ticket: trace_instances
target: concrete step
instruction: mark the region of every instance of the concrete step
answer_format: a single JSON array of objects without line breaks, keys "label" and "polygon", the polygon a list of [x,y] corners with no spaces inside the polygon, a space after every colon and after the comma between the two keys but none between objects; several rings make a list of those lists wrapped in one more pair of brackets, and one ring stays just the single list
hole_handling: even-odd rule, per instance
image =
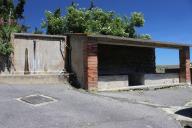
[{"label": "concrete step", "polygon": [[50,75],[44,74],[46,75],[41,75],[37,74],[39,75],[0,75],[0,84],[63,84],[67,83],[68,78],[67,75]]}]

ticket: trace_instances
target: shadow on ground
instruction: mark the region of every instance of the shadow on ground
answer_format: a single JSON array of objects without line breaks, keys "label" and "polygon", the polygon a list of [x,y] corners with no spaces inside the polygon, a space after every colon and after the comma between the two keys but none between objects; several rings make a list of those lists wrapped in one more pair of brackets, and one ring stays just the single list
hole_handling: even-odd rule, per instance
[{"label": "shadow on ground", "polygon": [[[185,117],[192,118],[192,108],[185,108],[187,109],[182,109],[178,111],[175,112],[175,114],[180,115]],[[183,121],[182,123],[181,121],[181,125],[184,127],[182,128],[192,128],[192,123],[187,122]]]},{"label": "shadow on ground", "polygon": [[192,108],[185,108],[187,109],[182,109],[178,111],[175,112],[175,114],[176,114],[190,118],[192,118]]}]

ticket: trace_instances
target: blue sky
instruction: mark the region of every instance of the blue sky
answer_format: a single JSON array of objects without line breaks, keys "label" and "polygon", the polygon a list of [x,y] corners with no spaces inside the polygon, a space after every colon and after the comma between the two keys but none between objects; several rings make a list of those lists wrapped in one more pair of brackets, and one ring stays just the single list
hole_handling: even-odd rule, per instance
[{"label": "blue sky", "polygon": [[[192,43],[192,0],[95,0],[96,6],[100,7],[105,10],[114,11],[120,15],[130,15],[130,13],[136,11],[144,13],[145,18],[146,22],[144,27],[137,30],[140,33],[147,33],[152,35],[153,40],[166,41],[172,42],[187,43]],[[70,5],[72,0],[26,0],[27,2],[25,8],[25,20],[22,22],[31,26],[30,32],[36,27],[40,27],[40,24],[44,17],[44,13],[46,9],[52,11],[57,8],[61,8],[64,14],[68,5]],[[178,50],[156,49],[156,60],[157,64],[178,64],[179,60],[178,59]],[[80,7],[88,7],[90,3],[89,0],[73,0],[79,3]]]}]

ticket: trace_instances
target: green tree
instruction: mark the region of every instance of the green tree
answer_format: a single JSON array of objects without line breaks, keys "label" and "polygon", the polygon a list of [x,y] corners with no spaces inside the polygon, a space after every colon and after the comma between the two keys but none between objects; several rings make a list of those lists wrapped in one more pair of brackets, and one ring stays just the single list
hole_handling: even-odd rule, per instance
[{"label": "green tree", "polygon": [[9,56],[13,50],[12,46],[10,42],[11,38],[11,33],[14,32],[21,32],[26,31],[28,27],[24,25],[18,24],[18,21],[24,18],[23,14],[24,10],[25,0],[18,0],[17,4],[15,5],[13,1],[14,0],[0,0],[0,54],[1,54]]},{"label": "green tree", "polygon": [[17,5],[14,5],[13,0],[1,0],[0,3],[0,17],[4,19],[5,20],[7,20],[11,18],[12,19],[17,19],[15,20],[19,19],[23,19],[24,18],[23,14],[24,10],[25,0],[18,0],[18,1]]},{"label": "green tree", "polygon": [[77,5],[73,5],[75,6],[70,6],[68,9],[68,14],[64,17],[66,20],[67,21],[63,23],[66,23],[67,31],[71,33],[81,33],[85,32],[86,26],[86,24],[85,17],[83,9],[77,9]]},{"label": "green tree", "polygon": [[15,26],[5,25],[1,27],[0,28],[0,53],[4,55],[10,55],[12,53],[13,49],[13,48],[10,42],[11,38],[11,33],[14,32],[18,32],[19,29],[18,26]]},{"label": "green tree", "polygon": [[46,16],[46,21],[43,21],[42,26],[42,28],[46,28],[47,29],[47,33],[50,34],[63,34],[61,33],[65,32],[66,28],[65,25],[66,27],[66,18],[61,16],[61,11],[62,10],[58,9],[53,13],[48,11],[47,10],[45,14]]},{"label": "green tree", "polygon": [[68,6],[66,15],[62,16],[61,15],[61,11],[62,10],[58,9],[54,12],[46,11],[45,15],[46,19],[42,22],[42,27],[46,29],[48,34],[54,34],[75,33],[80,33],[95,34],[99,34],[110,35],[127,37],[134,38],[147,39],[151,39],[151,36],[147,34],[141,35],[136,32],[136,28],[138,28],[143,27],[145,22],[143,13],[137,12],[133,12],[130,17],[126,16],[127,17],[122,17],[111,11],[105,11],[100,8],[96,7],[93,1],[94,0],[91,0],[91,3],[89,8],[87,9],[78,7],[78,4],[72,2],[71,6]]}]

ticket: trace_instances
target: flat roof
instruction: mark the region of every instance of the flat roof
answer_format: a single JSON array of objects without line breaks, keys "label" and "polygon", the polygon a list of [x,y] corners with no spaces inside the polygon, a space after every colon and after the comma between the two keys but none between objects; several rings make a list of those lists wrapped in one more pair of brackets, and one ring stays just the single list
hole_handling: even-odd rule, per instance
[{"label": "flat roof", "polygon": [[167,42],[158,41],[148,40],[137,39],[122,37],[115,36],[103,35],[87,35],[90,42],[91,41],[96,42],[101,44],[105,44],[120,45],[139,46],[137,47],[150,47],[167,48],[174,48],[179,49],[185,47],[192,47],[192,44],[181,43]]},{"label": "flat roof", "polygon": [[13,33],[14,37],[27,37],[44,38],[62,39],[65,39],[67,35],[68,36],[83,36],[87,37],[90,42],[97,42],[99,44],[103,44],[120,45],[134,46],[141,47],[145,47],[162,48],[170,48],[179,49],[185,47],[192,47],[192,44],[183,43],[167,42],[160,41],[148,40],[138,39],[123,37],[114,36],[106,35],[101,35],[91,34],[91,35],[80,33],[66,33],[63,35],[52,35],[40,34],[22,33]]},{"label": "flat roof", "polygon": [[61,39],[65,39],[66,37],[67,36],[57,35],[53,35],[39,34],[25,33],[13,33],[13,36],[16,37],[29,37],[42,38],[48,38]]}]

